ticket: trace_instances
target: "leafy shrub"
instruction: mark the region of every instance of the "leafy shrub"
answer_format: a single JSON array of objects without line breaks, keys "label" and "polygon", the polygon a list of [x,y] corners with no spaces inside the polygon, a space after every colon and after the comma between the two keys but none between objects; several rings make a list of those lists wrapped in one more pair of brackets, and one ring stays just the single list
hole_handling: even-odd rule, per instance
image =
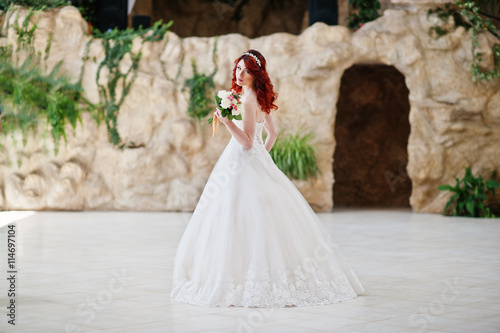
[{"label": "leafy shrub", "polygon": [[372,21],[380,17],[378,10],[380,10],[381,6],[380,2],[377,0],[349,0],[349,5],[354,8],[358,9],[358,13],[349,15],[347,19],[348,21],[348,28],[353,29],[359,29],[364,23]]},{"label": "leafy shrub", "polygon": [[453,216],[480,217],[485,217],[487,218],[496,217],[489,206],[485,206],[484,202],[487,198],[487,194],[491,191],[494,196],[495,192],[495,189],[500,187],[500,185],[494,180],[488,180],[484,182],[481,176],[474,177],[469,167],[467,166],[464,177],[460,180],[456,177],[456,185],[452,187],[451,185],[442,185],[438,187],[439,190],[444,191],[449,191],[454,193],[446,205],[444,211],[445,216],[449,212],[449,208],[451,207]]},{"label": "leafy shrub", "polygon": [[301,180],[307,180],[308,177],[312,176],[316,178],[319,171],[315,154],[315,148],[308,142],[313,138],[311,134],[300,136],[299,134],[293,135],[289,134],[286,138],[278,138],[270,153],[275,163],[288,177]]}]

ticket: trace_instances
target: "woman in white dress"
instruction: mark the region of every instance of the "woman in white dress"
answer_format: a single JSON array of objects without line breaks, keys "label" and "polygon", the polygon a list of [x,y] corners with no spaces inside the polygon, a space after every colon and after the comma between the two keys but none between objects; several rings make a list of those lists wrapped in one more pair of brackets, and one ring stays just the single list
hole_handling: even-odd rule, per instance
[{"label": "woman in white dress", "polygon": [[[342,260],[328,232],[292,182],[275,165],[269,153],[277,137],[277,132],[271,111],[278,108],[274,103],[277,97],[267,73],[265,59],[257,50],[249,50],[236,60],[233,72],[232,89],[241,94],[244,106],[243,119],[230,121],[217,110],[216,115],[233,136],[211,173],[201,197],[179,244],[174,261],[172,300],[204,306],[277,307],[328,304],[354,298],[363,292],[363,288],[352,271]],[[263,127],[268,133],[265,143],[262,138]]]}]

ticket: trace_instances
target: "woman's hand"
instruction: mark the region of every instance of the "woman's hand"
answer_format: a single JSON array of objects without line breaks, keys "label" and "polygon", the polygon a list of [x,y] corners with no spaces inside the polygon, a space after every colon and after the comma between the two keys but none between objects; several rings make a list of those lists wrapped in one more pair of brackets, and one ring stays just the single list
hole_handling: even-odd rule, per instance
[{"label": "woman's hand", "polygon": [[217,108],[215,113],[217,117],[222,123],[226,124],[231,121],[226,117],[223,117],[221,114],[221,110]]}]

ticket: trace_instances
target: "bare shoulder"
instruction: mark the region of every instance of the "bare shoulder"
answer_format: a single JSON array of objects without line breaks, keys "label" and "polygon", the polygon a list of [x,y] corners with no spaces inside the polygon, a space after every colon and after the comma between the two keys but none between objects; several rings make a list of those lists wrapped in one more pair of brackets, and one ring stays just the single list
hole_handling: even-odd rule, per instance
[{"label": "bare shoulder", "polygon": [[252,91],[246,96],[244,101],[245,109],[250,109],[248,108],[254,109],[258,104],[257,97],[256,93]]}]

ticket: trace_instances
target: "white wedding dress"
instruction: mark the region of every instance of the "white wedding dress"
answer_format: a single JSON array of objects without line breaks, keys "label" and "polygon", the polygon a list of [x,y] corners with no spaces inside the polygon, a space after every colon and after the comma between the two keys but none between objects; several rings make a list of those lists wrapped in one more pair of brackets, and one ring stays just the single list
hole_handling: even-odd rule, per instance
[{"label": "white wedding dress", "polygon": [[[279,170],[264,146],[262,135],[263,123],[257,123],[253,147],[246,151],[233,137],[219,159],[210,176],[196,208],[179,244],[174,261],[172,300],[203,306],[283,307],[328,304],[354,298],[364,291],[356,276],[343,261],[328,232],[300,193],[286,175]],[[233,120],[241,129],[242,121]]]}]

